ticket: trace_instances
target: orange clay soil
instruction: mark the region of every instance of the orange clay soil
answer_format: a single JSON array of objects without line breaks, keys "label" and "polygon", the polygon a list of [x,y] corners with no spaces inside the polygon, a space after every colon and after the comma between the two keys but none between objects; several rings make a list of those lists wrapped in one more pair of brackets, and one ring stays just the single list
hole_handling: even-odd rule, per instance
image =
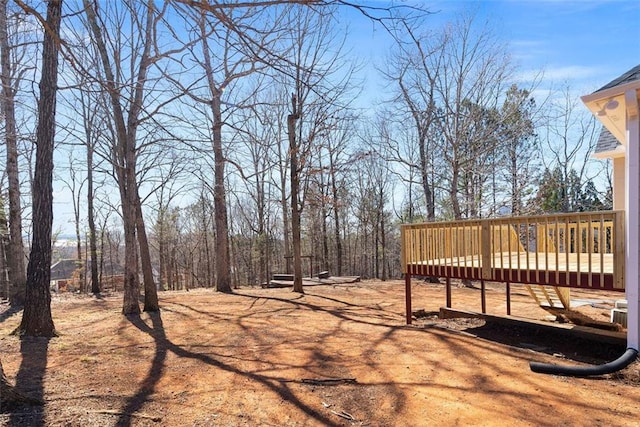
[{"label": "orange clay soil", "polygon": [[[9,381],[27,394],[41,398],[47,403],[42,407],[24,406],[0,413],[0,425],[101,426],[351,426],[516,425],[535,426],[640,425],[640,386],[637,362],[620,374],[594,379],[578,379],[531,373],[528,364],[531,360],[579,365],[582,356],[598,361],[619,348],[508,327],[491,326],[478,319],[441,320],[428,315],[411,326],[405,326],[403,281],[367,281],[356,284],[308,286],[303,296],[284,289],[240,288],[232,296],[205,290],[160,293],[161,313],[127,318],[120,314],[122,295],[114,294],[99,298],[69,295],[53,296],[52,311],[60,336],[50,340],[9,336],[20,320],[21,313],[0,313],[0,356]],[[435,312],[444,302],[444,286],[413,281],[414,308]],[[543,319],[550,314],[536,305],[521,287],[513,287],[512,315]],[[456,287],[453,291],[453,308],[480,311],[479,290]],[[499,284],[489,284],[487,292],[487,311],[494,314],[505,314],[504,290]],[[606,302],[582,310],[601,321],[607,317]],[[621,294],[574,293],[573,297],[613,300]]]}]

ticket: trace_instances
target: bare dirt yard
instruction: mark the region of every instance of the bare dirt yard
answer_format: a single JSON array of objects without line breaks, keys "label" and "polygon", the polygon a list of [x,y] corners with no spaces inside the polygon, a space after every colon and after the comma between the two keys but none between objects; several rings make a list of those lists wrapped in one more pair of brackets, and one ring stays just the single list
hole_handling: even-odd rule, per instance
[{"label": "bare dirt yard", "polygon": [[[368,281],[344,285],[308,286],[303,296],[284,289],[240,288],[229,296],[209,290],[160,293],[162,312],[131,317],[121,316],[121,294],[98,297],[67,295],[54,296],[52,309],[59,336],[51,340],[10,336],[22,314],[4,310],[0,315],[0,356],[10,382],[27,394],[44,400],[44,406],[1,407],[0,425],[95,426],[411,426],[456,425],[581,426],[640,426],[640,367],[637,361],[621,373],[586,379],[531,373],[530,360],[565,364],[600,363],[620,355],[625,346],[581,339],[534,328],[508,326],[479,319],[438,319],[434,314],[444,303],[444,285],[413,281],[414,309],[425,312],[412,326],[405,326],[403,281]],[[609,304],[622,295],[573,292],[572,297],[585,302],[575,310],[598,320],[607,320]],[[512,287],[512,315],[543,320],[551,315],[537,305],[522,287]],[[480,312],[480,291],[457,287],[453,291],[453,307]],[[491,283],[487,290],[487,313],[505,315],[504,287]]]}]

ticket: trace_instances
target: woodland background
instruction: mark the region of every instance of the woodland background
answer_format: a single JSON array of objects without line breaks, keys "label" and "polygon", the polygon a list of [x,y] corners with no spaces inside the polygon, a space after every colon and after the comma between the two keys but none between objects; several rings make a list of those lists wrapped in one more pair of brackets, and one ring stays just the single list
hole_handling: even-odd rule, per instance
[{"label": "woodland background", "polygon": [[[507,45],[488,24],[468,12],[443,25],[432,25],[429,10],[407,6],[364,7],[339,1],[241,3],[130,0],[100,2],[64,1],[59,35],[52,38],[59,51],[53,178],[56,194],[73,207],[72,237],[67,230],[53,229],[52,261],[77,258],[79,287],[84,292],[100,292],[104,277],[132,270],[158,290],[214,286],[226,292],[234,286],[265,283],[273,273],[296,269],[308,274],[307,259],[288,265],[286,259],[296,254],[313,256],[313,271],[383,279],[400,277],[398,224],[410,222],[611,209],[611,177],[608,163],[589,160],[601,129],[566,84],[550,92],[535,91],[544,74],[524,83]],[[46,191],[35,179],[38,101],[42,98],[44,3],[0,0],[0,61],[2,80],[2,208],[8,275],[1,295],[18,299],[35,227],[33,195]],[[366,63],[347,42],[353,15],[365,19],[392,41],[375,64]],[[366,83],[375,74],[376,87]]]}]

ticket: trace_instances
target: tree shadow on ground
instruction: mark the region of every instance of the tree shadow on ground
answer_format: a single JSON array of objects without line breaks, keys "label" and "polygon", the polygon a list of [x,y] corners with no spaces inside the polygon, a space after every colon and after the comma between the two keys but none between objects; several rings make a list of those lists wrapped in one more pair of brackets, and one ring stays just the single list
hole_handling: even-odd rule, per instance
[{"label": "tree shadow on ground", "polygon": [[[22,359],[19,369],[16,375],[16,381],[15,388],[20,392],[38,401],[44,401],[44,378],[47,366],[47,357],[50,338],[46,337],[22,337],[20,348]],[[24,411],[23,408],[16,408],[11,414],[9,421],[9,426],[27,425],[32,426],[45,426],[45,418],[44,407],[38,406],[30,406],[31,411]]]},{"label": "tree shadow on ground", "polygon": [[315,420],[326,426],[339,426],[335,422],[304,403],[297,397],[285,380],[240,370],[235,367],[222,362],[210,356],[187,350],[169,340],[166,335],[160,312],[148,313],[151,321],[151,327],[139,316],[129,316],[128,319],[136,328],[152,337],[156,344],[155,354],[149,372],[135,395],[129,398],[116,425],[121,426],[130,426],[132,415],[139,411],[147,401],[162,377],[168,352],[174,353],[178,357],[195,359],[206,364],[225,371],[248,378],[263,385],[279,395],[283,399],[293,404]]},{"label": "tree shadow on ground", "polygon": [[22,311],[23,307],[15,306],[11,306],[5,310],[1,313],[0,314],[0,322],[3,322],[8,319],[15,315],[21,311]]}]

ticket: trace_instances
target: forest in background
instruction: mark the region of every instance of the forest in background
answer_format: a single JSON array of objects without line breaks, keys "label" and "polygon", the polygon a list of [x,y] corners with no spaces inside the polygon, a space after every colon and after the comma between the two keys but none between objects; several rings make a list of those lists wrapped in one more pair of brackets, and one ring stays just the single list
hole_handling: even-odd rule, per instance
[{"label": "forest in background", "polygon": [[[267,7],[196,7],[185,1],[147,1],[95,2],[65,1],[61,23],[54,166],[55,182],[63,188],[74,211],[74,251],[54,244],[53,259],[72,257],[93,267],[80,277],[84,291],[99,291],[104,266],[118,265],[144,279],[146,290],[209,286],[225,291],[236,285],[264,283],[275,272],[296,271],[297,276],[310,270],[305,257],[299,265],[285,261],[295,254],[313,256],[313,271],[384,279],[400,276],[398,224],[423,221],[611,209],[610,165],[588,159],[601,130],[567,86],[541,98],[535,96],[537,82],[521,82],[506,43],[472,15],[462,15],[444,26],[432,26],[428,12],[407,7],[351,9],[385,30],[393,42],[374,69],[384,87],[375,95],[365,92],[364,69],[371,70],[349,45],[344,3],[329,1],[315,7],[283,2]],[[0,62],[2,77],[3,173],[1,184],[10,283],[23,283],[32,232],[33,194],[44,190],[35,184],[37,120],[43,33],[38,13],[44,4],[0,0]]]}]

